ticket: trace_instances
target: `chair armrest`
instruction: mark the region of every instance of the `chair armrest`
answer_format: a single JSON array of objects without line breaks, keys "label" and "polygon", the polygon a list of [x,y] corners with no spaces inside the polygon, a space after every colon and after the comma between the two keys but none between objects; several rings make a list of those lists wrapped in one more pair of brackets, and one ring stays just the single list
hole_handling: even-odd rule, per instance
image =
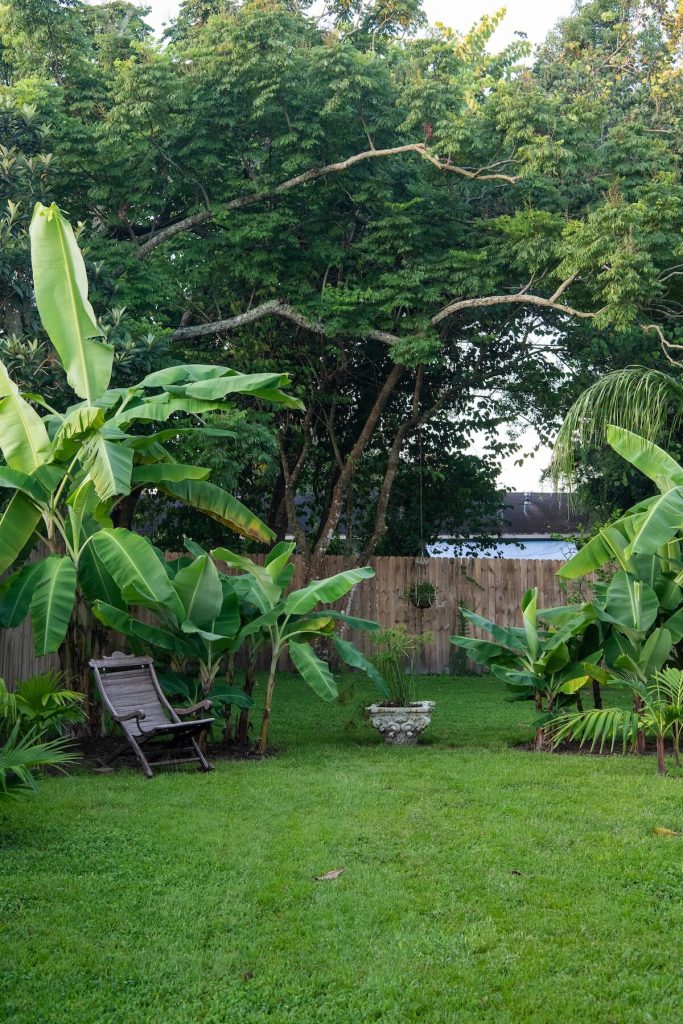
[{"label": "chair armrest", "polygon": [[118,723],[129,721],[133,719],[143,720],[147,716],[143,709],[137,709],[121,715],[112,715],[113,720]]},{"label": "chair armrest", "polygon": [[183,717],[202,711],[210,711],[213,705],[211,700],[206,699],[186,708],[174,708],[174,710],[179,717]]}]

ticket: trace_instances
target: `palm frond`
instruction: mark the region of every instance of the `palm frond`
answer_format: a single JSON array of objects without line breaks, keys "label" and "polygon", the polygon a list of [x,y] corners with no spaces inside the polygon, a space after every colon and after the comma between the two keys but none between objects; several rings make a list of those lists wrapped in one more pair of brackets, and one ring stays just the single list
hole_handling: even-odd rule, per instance
[{"label": "palm frond", "polygon": [[54,767],[64,771],[66,765],[74,763],[77,759],[77,753],[69,748],[65,739],[43,740],[35,733],[30,733],[22,737],[19,736],[19,723],[17,723],[3,745],[0,749],[0,802],[18,799],[36,790],[36,784],[33,772],[44,767]]},{"label": "palm frond", "polygon": [[650,440],[654,440],[667,430],[671,433],[677,432],[683,418],[683,386],[678,380],[663,372],[635,366],[609,373],[590,386],[574,403],[567,414],[555,442],[550,472],[551,478],[556,487],[575,478],[577,470],[577,454],[592,445],[605,444],[607,427],[611,424],[625,428]]},{"label": "palm frond", "polygon": [[623,751],[635,744],[639,725],[639,717],[635,712],[616,708],[584,710],[557,715],[549,727],[552,737],[553,749],[566,740],[577,741],[581,747],[590,742],[592,751],[598,746],[601,753],[609,742],[611,752],[620,738]]}]

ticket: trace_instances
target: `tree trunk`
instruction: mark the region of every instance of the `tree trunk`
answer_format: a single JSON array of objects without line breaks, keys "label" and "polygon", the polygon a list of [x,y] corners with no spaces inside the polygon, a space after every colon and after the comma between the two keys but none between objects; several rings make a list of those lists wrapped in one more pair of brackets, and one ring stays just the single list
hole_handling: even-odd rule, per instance
[{"label": "tree trunk", "polygon": [[603,709],[601,690],[600,685],[595,678],[592,682],[592,690],[593,694],[594,708],[601,710]]},{"label": "tree trunk", "polygon": [[[249,742],[250,708],[241,709],[235,736],[235,743],[238,748],[246,748]],[[255,654],[250,653],[249,659],[245,673],[245,680],[243,691],[247,696],[252,697],[255,682]]]},{"label": "tree trunk", "polygon": [[85,699],[84,709],[86,714],[86,721],[74,731],[78,734],[92,738],[104,735],[103,719],[101,705],[92,699],[90,659],[100,659],[105,634],[81,594],[78,594],[66,635],[58,653],[60,668],[64,675],[65,685],[84,695]]},{"label": "tree trunk", "polygon": [[224,719],[223,738],[223,742],[227,747],[230,743],[232,738],[231,734],[232,712],[232,705],[227,705],[224,710],[223,715]]},{"label": "tree trunk", "polygon": [[[544,727],[537,727],[535,735],[534,750],[537,752],[541,752],[545,750],[546,744],[545,730]],[[534,702],[536,711],[540,713],[543,711],[543,701],[541,692],[537,690],[535,691]]]},{"label": "tree trunk", "polygon": [[257,749],[260,754],[265,754],[267,750],[272,701],[276,677],[276,671],[279,653],[277,654],[273,653],[271,660],[265,696],[265,701],[259,738]]},{"label": "tree trunk", "polygon": [[[645,754],[646,746],[646,741],[645,732],[639,728],[637,732],[636,741],[636,750],[639,755]],[[641,698],[634,692],[633,699],[633,707],[635,712],[639,715],[642,710],[643,704]]]},{"label": "tree trunk", "polygon": [[665,749],[665,744],[664,737],[658,736],[656,740],[658,770],[658,774],[662,776],[666,774]]}]

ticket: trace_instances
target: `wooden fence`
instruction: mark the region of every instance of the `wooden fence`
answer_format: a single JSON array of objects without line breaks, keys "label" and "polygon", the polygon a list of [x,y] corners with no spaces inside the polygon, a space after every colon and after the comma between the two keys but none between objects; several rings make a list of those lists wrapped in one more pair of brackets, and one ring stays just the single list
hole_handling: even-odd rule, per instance
[{"label": "wooden fence", "polygon": [[[416,667],[420,673],[444,673],[456,668],[458,652],[449,642],[449,637],[460,630],[459,605],[464,606],[502,625],[521,625],[519,606],[522,595],[530,587],[539,587],[539,607],[548,607],[562,603],[565,599],[555,574],[563,562],[546,560],[449,558],[415,559],[399,557],[381,557],[369,560],[377,575],[357,587],[354,594],[352,613],[358,617],[376,620],[384,626],[403,624],[412,632],[431,631],[434,640],[425,650]],[[10,686],[20,679],[58,664],[56,656],[36,658],[33,651],[30,623],[28,619],[17,629],[0,631],[0,675]],[[410,602],[406,593],[414,583],[427,579],[436,589],[434,601],[430,608],[419,609]],[[348,559],[343,556],[327,556],[324,565],[324,576],[332,575],[348,567]],[[352,633],[351,637],[369,652],[373,649],[365,636]],[[302,586],[302,569],[299,561],[293,587]],[[126,642],[112,635],[112,649],[120,648]],[[345,600],[336,606],[344,608]]]}]

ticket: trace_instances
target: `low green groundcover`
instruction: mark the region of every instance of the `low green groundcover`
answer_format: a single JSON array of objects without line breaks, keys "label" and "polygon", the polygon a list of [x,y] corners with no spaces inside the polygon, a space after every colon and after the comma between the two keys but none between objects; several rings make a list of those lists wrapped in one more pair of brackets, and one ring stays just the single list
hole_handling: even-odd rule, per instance
[{"label": "low green groundcover", "polygon": [[[341,706],[326,707],[297,680],[284,680],[278,694],[277,757],[252,762],[220,762],[213,774],[165,773],[148,782],[135,771],[47,780],[36,799],[3,812],[0,821],[0,1020],[15,1024],[382,1024],[494,1022],[504,1024],[680,1022],[683,1000],[680,950],[683,931],[683,838],[654,835],[653,827],[683,828],[683,777],[674,770],[664,779],[637,757],[551,756],[510,747],[531,737],[529,705],[504,703],[500,684],[489,679],[426,678],[418,695],[438,700],[427,742],[415,748],[387,748],[355,714],[366,696],[357,683],[347,684]],[[332,882],[314,878],[342,866],[346,870]]]}]

